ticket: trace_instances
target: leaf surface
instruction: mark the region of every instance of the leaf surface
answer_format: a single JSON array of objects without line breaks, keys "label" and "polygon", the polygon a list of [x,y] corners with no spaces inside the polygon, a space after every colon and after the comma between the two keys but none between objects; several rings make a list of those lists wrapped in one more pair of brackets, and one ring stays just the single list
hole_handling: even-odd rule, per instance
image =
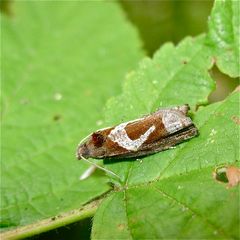
[{"label": "leaf surface", "polygon": [[233,0],[216,0],[210,17],[209,24],[209,30],[208,34],[207,43],[212,47],[213,53],[216,63],[218,67],[223,73],[227,74],[232,77],[240,77],[240,65],[239,61],[240,57],[240,29],[239,25],[240,21],[240,8],[239,1]]},{"label": "leaf surface", "polygon": [[[95,216],[92,235],[93,239],[174,239],[178,238],[211,239],[237,239],[239,235],[239,186],[228,190],[225,184],[217,182],[213,177],[214,168],[219,165],[239,165],[239,125],[233,120],[239,118],[238,105],[239,93],[235,93],[223,102],[214,104],[203,108],[196,113],[195,121],[199,129],[200,135],[174,149],[159,153],[143,159],[143,162],[137,161],[131,165],[126,182],[120,189],[121,191],[115,193],[105,200],[103,204],[99,207]],[[153,170],[152,163],[158,159],[158,165],[154,164],[159,174],[154,178],[148,180]],[[114,223],[111,228],[102,229],[102,225],[107,226],[112,223],[114,213]],[[117,214],[121,210],[121,214]]]},{"label": "leaf surface", "polygon": [[[214,84],[208,72],[214,64],[215,47],[208,44],[209,34],[206,39],[203,35],[194,39],[186,38],[176,48],[171,44],[166,44],[154,55],[153,59],[146,59],[142,61],[136,71],[131,72],[124,83],[122,94],[109,100],[105,111],[107,122],[117,124],[121,122],[138,118],[142,115],[155,111],[158,107],[166,107],[188,103],[192,110],[191,116],[199,131],[199,136],[181,144],[172,149],[132,161],[128,159],[105,161],[107,167],[120,176],[121,181],[111,179],[116,185],[117,191],[108,197],[98,209],[94,219],[92,235],[93,239],[174,239],[178,238],[211,239],[234,239],[239,238],[239,186],[228,190],[225,184],[217,182],[213,177],[216,167],[220,166],[239,165],[239,113],[238,109],[239,92],[233,94],[224,101],[201,108],[195,113],[196,106],[207,104],[207,97],[214,88]],[[102,225],[107,226],[112,223],[113,213],[117,213],[122,208],[121,214],[114,214],[114,223],[112,228],[102,230]]]},{"label": "leaf surface", "polygon": [[[184,104],[188,103],[193,110],[199,104],[207,103],[207,97],[214,87],[214,83],[209,74],[208,71],[212,66],[211,56],[204,44],[204,35],[197,38],[185,38],[176,48],[171,44],[166,44],[157,52],[152,60],[148,58],[144,59],[140,64],[138,69],[128,75],[124,85],[122,95],[111,99],[108,103],[106,109],[106,117],[108,122],[119,123],[123,121],[135,119],[143,115],[154,111],[160,107],[166,107]],[[165,151],[160,155],[156,154],[134,162],[123,161],[119,163],[109,164],[108,167],[119,175],[120,175],[122,182],[131,181],[131,183],[137,183],[149,181],[156,178],[159,174],[159,168],[166,167],[171,159],[176,153],[176,151]],[[161,159],[159,162],[159,155]]]},{"label": "leaf surface", "polygon": [[[99,127],[103,119],[101,110],[107,98],[119,92],[121,80],[126,72],[133,67],[142,54],[139,48],[140,44],[135,31],[125,20],[120,8],[115,3],[91,2],[28,2],[14,2],[14,15],[10,18],[2,17],[3,70],[2,123],[2,136],[1,203],[1,225],[2,229],[34,223],[44,218],[61,214],[72,209],[79,209],[81,205],[99,196],[109,190],[107,183],[108,179],[102,175],[96,175],[84,181],[79,181],[79,177],[89,166],[81,162],[76,161],[75,153],[78,142],[91,131]],[[64,217],[58,226],[64,225]]]}]

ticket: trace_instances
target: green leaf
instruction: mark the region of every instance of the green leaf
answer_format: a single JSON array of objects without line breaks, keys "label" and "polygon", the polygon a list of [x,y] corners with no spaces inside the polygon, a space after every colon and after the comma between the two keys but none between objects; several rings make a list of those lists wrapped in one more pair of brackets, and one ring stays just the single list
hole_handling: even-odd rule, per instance
[{"label": "green leaf", "polygon": [[[160,107],[179,105],[187,103],[194,109],[196,105],[207,103],[207,97],[214,87],[214,83],[209,75],[208,70],[212,67],[212,63],[208,48],[204,44],[205,38],[201,36],[197,38],[186,38],[176,47],[169,43],[164,45],[155,55],[153,59],[146,58],[140,64],[138,69],[128,75],[123,87],[123,93],[118,97],[110,99],[106,108],[106,118],[109,125],[117,124],[125,120],[130,120],[138,118],[140,116],[154,111]],[[123,162],[108,165],[108,168],[120,175],[123,182],[130,181],[132,183],[149,181],[156,178],[159,174],[159,169],[167,165],[171,157],[175,155],[176,151],[166,151],[160,155],[164,160],[159,161],[159,154],[153,155],[136,162]]]},{"label": "green leaf", "polygon": [[70,224],[74,222],[78,222],[81,220],[92,217],[96,210],[102,200],[103,199],[99,199],[92,201],[78,209],[75,209],[68,212],[65,212],[60,215],[38,221],[32,224],[26,225],[19,228],[15,228],[12,230],[8,231],[4,231],[0,236],[4,239],[21,239],[34,235],[40,234],[44,231],[52,230],[52,229],[61,227],[63,224],[66,225]]},{"label": "green leaf", "polygon": [[[118,192],[113,193],[104,201],[95,214],[92,235],[93,239],[199,239],[239,239],[239,187],[227,189],[225,184],[217,182],[212,176],[216,165],[236,165],[235,161],[239,161],[239,124],[234,120],[240,118],[238,108],[239,93],[235,93],[224,101],[199,109],[194,118],[200,132],[199,136],[173,149],[147,157],[131,164],[127,179]],[[154,171],[153,163],[156,159],[159,163],[154,165],[158,173],[149,180],[150,172]],[[111,224],[111,228],[101,228]]]},{"label": "green leaf", "polygon": [[[103,118],[101,111],[106,99],[118,93],[120,88],[121,80],[127,71],[135,66],[136,62],[142,55],[138,38],[134,29],[126,22],[122,12],[117,4],[108,2],[31,2],[16,2],[13,6],[14,15],[10,18],[2,17],[1,21],[2,31],[3,86],[2,107],[2,136],[1,203],[1,225],[3,229],[34,223],[39,220],[66,212],[73,209],[79,209],[82,205],[106,192],[110,188],[107,184],[108,179],[101,175],[95,175],[85,181],[79,181],[79,177],[89,166],[81,162],[76,161],[75,150],[80,139],[100,125]],[[66,224],[63,217],[58,226]]]},{"label": "green leaf", "polygon": [[[219,184],[212,176],[216,166],[233,164],[239,160],[238,146],[239,142],[239,127],[233,119],[239,118],[238,107],[239,92],[229,97],[226,101],[203,107],[194,114],[194,110],[196,106],[207,103],[207,97],[215,86],[208,72],[212,65],[212,49],[206,45],[204,35],[195,39],[187,38],[176,47],[171,44],[166,44],[157,52],[152,60],[147,58],[142,61],[137,70],[130,73],[124,83],[123,92],[120,96],[110,99],[107,105],[105,113],[107,121],[111,126],[120,122],[137,118],[144,114],[154,111],[158,108],[189,103],[192,109],[192,117],[200,132],[199,136],[181,144],[172,149],[132,161],[128,159],[105,161],[107,167],[121,177],[121,182],[111,179],[116,185],[116,192],[111,194],[98,209],[94,219],[92,235],[93,239],[141,239],[145,238],[160,239],[192,238],[196,239],[215,238],[236,238],[238,234],[237,227],[239,222],[238,211],[238,201],[239,193],[237,188],[231,189],[226,189],[226,185]],[[111,225],[113,227],[106,229],[101,227]]]},{"label": "green leaf", "polygon": [[213,48],[213,53],[216,63],[218,67],[223,73],[227,74],[232,77],[239,77],[240,75],[239,55],[240,51],[240,44],[239,46],[240,38],[240,30],[239,26],[240,20],[240,8],[239,1],[231,0],[216,0],[210,17],[209,24],[209,31],[207,39],[207,44]]}]

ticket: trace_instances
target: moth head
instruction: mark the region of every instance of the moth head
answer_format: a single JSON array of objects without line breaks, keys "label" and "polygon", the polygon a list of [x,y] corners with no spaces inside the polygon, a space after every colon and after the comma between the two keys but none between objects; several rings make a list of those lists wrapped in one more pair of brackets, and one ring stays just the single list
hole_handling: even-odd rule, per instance
[{"label": "moth head", "polygon": [[79,159],[85,158],[89,158],[89,150],[86,143],[82,143],[84,144],[79,145],[77,150],[77,154],[76,154],[78,159],[81,160]]},{"label": "moth head", "polygon": [[77,157],[78,159],[82,159],[82,157],[87,158],[102,158],[105,152],[104,148],[105,149],[104,145],[105,141],[105,137],[101,133],[95,132],[90,135],[84,143],[79,145],[77,152]]}]

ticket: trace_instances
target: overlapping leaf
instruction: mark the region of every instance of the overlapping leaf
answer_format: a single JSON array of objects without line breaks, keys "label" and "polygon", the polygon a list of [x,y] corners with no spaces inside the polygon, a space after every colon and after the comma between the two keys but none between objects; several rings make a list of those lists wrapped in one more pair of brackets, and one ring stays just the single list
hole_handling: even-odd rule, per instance
[{"label": "overlapping leaf", "polygon": [[240,73],[240,66],[239,62],[240,56],[240,29],[239,25],[240,21],[240,8],[239,1],[233,0],[216,0],[210,17],[209,24],[209,31],[207,41],[207,43],[211,46],[216,63],[218,67],[223,73],[227,74],[232,77],[239,77]]},{"label": "overlapping leaf", "polygon": [[79,182],[79,176],[88,166],[76,161],[74,154],[78,141],[102,123],[101,110],[107,98],[119,92],[120,82],[127,70],[132,68],[141,54],[139,48],[139,41],[134,30],[126,23],[119,7],[112,3],[94,2],[31,2],[15,2],[13,10],[14,14],[9,18],[2,16],[3,72],[2,121],[3,132],[2,136],[1,203],[1,228],[14,227],[32,223],[43,218],[56,215],[71,209],[79,208],[83,204],[100,195],[108,190],[107,179],[102,176],[95,176],[83,182]]}]

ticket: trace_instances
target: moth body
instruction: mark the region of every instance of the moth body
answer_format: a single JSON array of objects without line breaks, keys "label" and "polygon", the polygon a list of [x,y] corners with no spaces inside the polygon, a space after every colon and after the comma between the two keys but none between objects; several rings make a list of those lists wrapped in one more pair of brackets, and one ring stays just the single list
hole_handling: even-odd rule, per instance
[{"label": "moth body", "polygon": [[161,109],[142,118],[122,123],[116,126],[98,130],[90,135],[85,142],[79,145],[77,151],[77,155],[78,159],[86,158],[95,158],[99,159],[106,158],[126,158],[137,157],[155,153],[164,150],[168,149],[181,142],[197,135],[198,131],[191,119],[187,115],[189,107],[186,103],[185,105],[169,108]]}]

